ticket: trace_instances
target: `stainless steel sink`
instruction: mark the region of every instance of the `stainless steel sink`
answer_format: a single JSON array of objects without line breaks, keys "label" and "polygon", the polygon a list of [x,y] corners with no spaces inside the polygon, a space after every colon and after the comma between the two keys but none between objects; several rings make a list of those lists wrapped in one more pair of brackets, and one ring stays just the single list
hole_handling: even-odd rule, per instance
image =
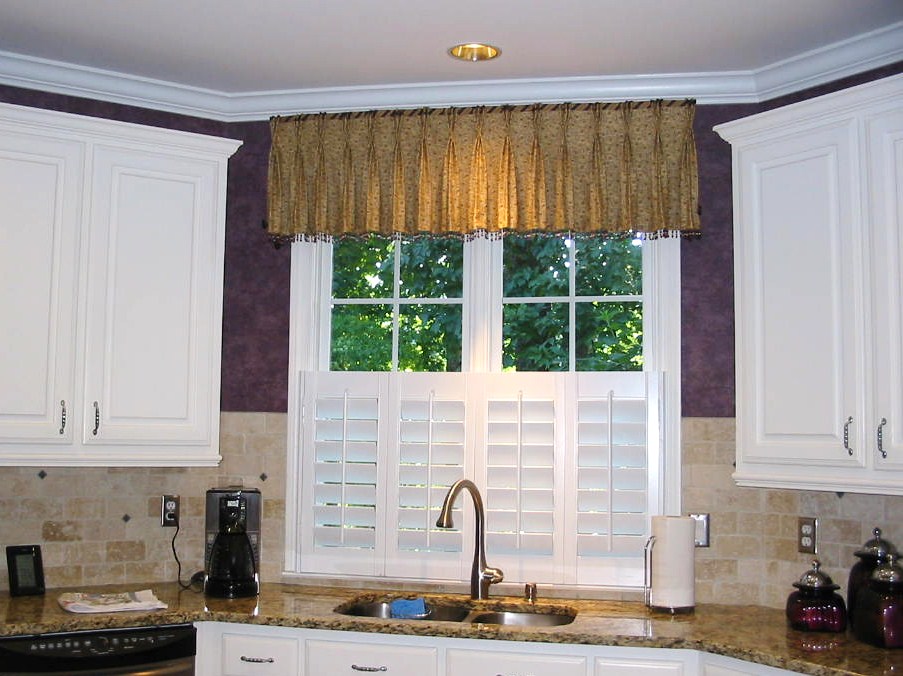
[{"label": "stainless steel sink", "polygon": [[512,611],[484,612],[475,611],[467,618],[467,622],[474,623],[519,626],[559,626],[572,623],[577,615],[570,613],[561,613],[557,612],[547,613]]},{"label": "stainless steel sink", "polygon": [[423,615],[401,618],[393,618],[391,611],[391,601],[380,601],[378,602],[359,602],[337,608],[335,611],[345,615],[369,617],[388,619],[403,619],[462,622],[471,612],[469,607],[431,603],[427,603],[427,612]]},{"label": "stainless steel sink", "polygon": [[533,609],[524,609],[521,605],[515,609],[497,609],[475,608],[468,602],[456,603],[433,599],[426,599],[426,613],[412,617],[393,617],[391,610],[392,600],[375,601],[371,598],[350,601],[337,607],[334,612],[349,616],[402,620],[429,621],[445,621],[461,623],[531,627],[558,626],[569,624],[575,620],[576,613],[569,608],[542,606]]}]

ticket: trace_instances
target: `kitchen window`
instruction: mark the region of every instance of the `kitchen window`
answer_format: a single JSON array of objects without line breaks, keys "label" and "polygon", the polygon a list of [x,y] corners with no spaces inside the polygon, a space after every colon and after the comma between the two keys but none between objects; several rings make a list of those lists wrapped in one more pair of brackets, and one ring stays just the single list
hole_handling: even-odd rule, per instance
[{"label": "kitchen window", "polygon": [[[479,485],[486,504],[488,557],[512,582],[533,581],[580,586],[636,586],[642,583],[642,552],[650,515],[676,509],[679,486],[679,239],[640,240],[561,236],[490,238],[478,235],[471,238],[313,241],[293,243],[289,475],[287,493],[286,573],[301,575],[335,575],[424,580],[466,580],[472,555],[472,509],[466,496],[458,502],[454,531],[434,526],[445,491],[457,478],[471,478]],[[601,266],[617,272],[597,275]]]}]

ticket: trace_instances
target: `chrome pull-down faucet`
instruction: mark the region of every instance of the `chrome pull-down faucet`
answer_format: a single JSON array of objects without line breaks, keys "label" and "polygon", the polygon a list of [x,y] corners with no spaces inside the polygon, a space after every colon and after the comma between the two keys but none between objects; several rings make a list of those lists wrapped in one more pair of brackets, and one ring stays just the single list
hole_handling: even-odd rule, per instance
[{"label": "chrome pull-down faucet", "polygon": [[503,580],[503,572],[499,569],[488,566],[486,560],[485,537],[485,514],[482,498],[476,485],[468,479],[461,479],[451,486],[446,496],[436,524],[438,528],[453,528],[452,508],[459,493],[466,488],[470,493],[475,510],[476,522],[474,555],[470,582],[472,599],[480,600],[489,598],[489,588],[491,584],[498,583]]}]

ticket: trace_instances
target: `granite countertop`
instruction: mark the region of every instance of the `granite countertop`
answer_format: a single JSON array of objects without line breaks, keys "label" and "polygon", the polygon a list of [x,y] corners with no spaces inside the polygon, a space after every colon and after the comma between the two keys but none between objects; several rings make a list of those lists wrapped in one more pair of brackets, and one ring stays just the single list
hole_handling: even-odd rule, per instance
[{"label": "granite countertop", "polygon": [[[417,620],[395,620],[339,615],[333,608],[359,595],[376,600],[388,598],[388,594],[350,589],[279,584],[264,584],[259,598],[230,600],[208,599],[193,590],[181,590],[174,582],[150,585],[97,587],[87,590],[54,589],[43,596],[11,598],[6,592],[0,593],[0,612],[5,620],[0,627],[0,635],[28,634],[202,621],[215,621],[336,630],[466,638],[699,650],[817,676],[903,674],[903,650],[884,650],[859,642],[850,634],[807,633],[788,629],[782,610],[752,606],[699,605],[692,614],[674,616],[651,612],[638,602],[539,599],[538,606],[566,606],[578,612],[573,624],[551,627],[518,627]],[[74,614],[61,610],[56,599],[64,591],[89,591],[94,592],[135,590],[150,587],[169,607],[165,610],[100,614]],[[523,603],[520,599],[500,597],[477,603],[488,610]],[[432,599],[444,595],[424,593]],[[457,600],[470,600],[460,596],[450,596]]]}]

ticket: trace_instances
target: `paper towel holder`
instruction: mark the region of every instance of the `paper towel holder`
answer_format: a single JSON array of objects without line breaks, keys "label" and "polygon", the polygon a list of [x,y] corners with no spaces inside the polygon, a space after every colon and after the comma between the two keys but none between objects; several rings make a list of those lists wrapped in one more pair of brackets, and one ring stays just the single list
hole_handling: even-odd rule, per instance
[{"label": "paper towel holder", "polygon": [[652,600],[653,579],[652,562],[652,554],[656,540],[656,535],[650,535],[644,547],[644,605],[655,612],[666,612],[672,614],[689,614],[694,612],[695,605],[674,607],[653,605]]}]

